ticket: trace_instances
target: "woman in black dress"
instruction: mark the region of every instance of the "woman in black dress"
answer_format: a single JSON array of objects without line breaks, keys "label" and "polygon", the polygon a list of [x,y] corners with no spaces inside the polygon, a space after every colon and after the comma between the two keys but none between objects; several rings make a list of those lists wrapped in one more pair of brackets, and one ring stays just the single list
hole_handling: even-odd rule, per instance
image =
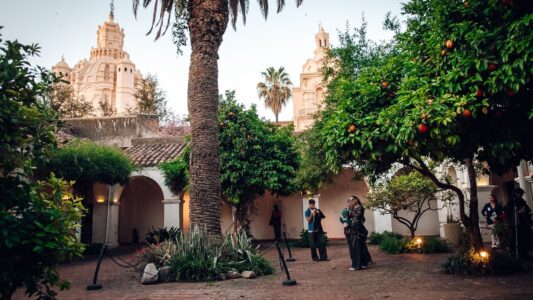
[{"label": "woman in black dress", "polygon": [[366,269],[370,261],[370,257],[366,243],[368,232],[364,225],[365,218],[364,217],[364,208],[360,200],[357,196],[351,196],[354,202],[348,210],[350,221],[351,219],[348,232],[352,263],[350,270],[355,270]]}]

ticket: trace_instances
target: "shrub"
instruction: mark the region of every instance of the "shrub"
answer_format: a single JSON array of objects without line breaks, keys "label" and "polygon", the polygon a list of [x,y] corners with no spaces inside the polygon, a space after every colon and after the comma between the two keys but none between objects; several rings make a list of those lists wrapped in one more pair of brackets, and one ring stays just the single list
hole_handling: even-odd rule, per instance
[{"label": "shrub", "polygon": [[54,113],[46,107],[44,100],[49,91],[49,85],[54,82],[53,75],[44,68],[33,66],[30,62],[30,57],[38,55],[40,47],[36,44],[24,45],[16,41],[3,40],[0,33],[0,202],[0,299],[10,299],[17,289],[24,289],[25,295],[31,298],[52,299],[57,295],[53,287],[68,288],[69,284],[58,276],[57,265],[61,262],[79,256],[83,249],[83,245],[77,242],[74,233],[79,224],[83,211],[79,199],[69,193],[72,183],[64,181],[48,173],[43,182],[33,180],[36,161],[46,161],[55,147],[56,141],[54,135],[58,123]]},{"label": "shrub", "polygon": [[380,233],[372,233],[369,238],[371,244],[379,244],[380,249],[385,252],[392,254],[411,253],[422,253],[426,254],[431,253],[445,253],[450,251],[448,244],[445,240],[435,237],[425,237],[421,245],[416,244],[416,239],[409,239],[397,233],[387,232]]},{"label": "shrub", "polygon": [[391,237],[400,238],[404,237],[400,234],[392,232],[386,231],[385,231],[381,233],[372,232],[369,236],[369,243],[373,245],[379,245],[384,237]]},{"label": "shrub", "polygon": [[40,172],[46,176],[49,172],[53,172],[60,177],[70,180],[74,180],[78,184],[91,184],[95,182],[102,182],[108,184],[125,184],[128,180],[129,176],[134,169],[133,165],[127,156],[117,148],[99,145],[93,142],[75,140],[63,147],[55,150],[52,154],[51,160],[45,165],[40,167]]},{"label": "shrub", "polygon": [[518,272],[521,272],[526,270],[524,266],[512,258],[510,254],[505,251],[493,251],[488,258],[482,258],[475,250],[471,249],[469,251],[450,256],[443,265],[443,271],[448,274],[461,275],[506,275]]},{"label": "shrub", "polygon": [[160,243],[167,240],[175,240],[178,236],[181,230],[178,228],[174,227],[166,228],[167,227],[155,229],[153,226],[151,230],[147,233],[145,238],[145,242],[149,244],[155,244]]},{"label": "shrub", "polygon": [[[180,157],[175,160],[163,163],[158,167],[162,170],[165,179],[165,183],[173,193],[177,195],[187,187],[189,179],[188,169],[189,169],[187,161],[188,157],[187,151],[183,151],[185,152]],[[186,150],[190,148],[188,145]]]},{"label": "shrub", "polygon": [[176,280],[183,281],[210,281],[222,279],[229,270],[246,271],[253,271],[258,275],[265,275],[272,274],[274,270],[269,261],[260,255],[259,250],[259,246],[254,246],[251,239],[245,232],[241,232],[235,236],[227,235],[222,244],[212,239],[202,231],[196,227],[188,233],[178,232],[176,239],[170,239],[157,244],[148,244],[139,254],[140,260],[146,263],[154,263],[157,267],[170,266],[175,276]]},{"label": "shrub", "polygon": [[450,252],[450,249],[447,242],[445,240],[435,237],[429,237],[424,240],[424,241],[421,248],[422,253],[445,253]]},{"label": "shrub", "polygon": [[409,242],[407,239],[403,238],[398,238],[398,237],[386,235],[382,237],[381,242],[378,247],[383,251],[392,254],[399,254],[407,252],[407,247]]},{"label": "shrub", "polygon": [[[309,233],[307,229],[302,229],[300,233],[300,239],[298,240],[296,245],[299,247],[306,248],[310,248],[310,240]],[[328,238],[326,233],[324,233],[324,235],[325,245],[328,246],[329,242],[329,238]]]},{"label": "shrub", "polygon": [[443,265],[443,271],[448,274],[463,275],[476,275],[487,274],[489,273],[488,260],[480,256],[474,249],[471,249],[467,252],[449,256],[447,260]]}]

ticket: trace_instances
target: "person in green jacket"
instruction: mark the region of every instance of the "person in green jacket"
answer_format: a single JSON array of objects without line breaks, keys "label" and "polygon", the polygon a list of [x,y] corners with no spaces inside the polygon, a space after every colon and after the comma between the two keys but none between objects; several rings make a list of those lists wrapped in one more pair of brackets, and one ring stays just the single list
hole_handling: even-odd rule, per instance
[{"label": "person in green jacket", "polygon": [[344,225],[344,233],[348,243],[350,255],[352,262],[351,270],[365,269],[369,263],[373,263],[366,244],[366,237],[368,233],[363,224],[365,222],[364,209],[361,202],[357,196],[350,196],[347,200],[347,206],[341,213],[339,220]]}]

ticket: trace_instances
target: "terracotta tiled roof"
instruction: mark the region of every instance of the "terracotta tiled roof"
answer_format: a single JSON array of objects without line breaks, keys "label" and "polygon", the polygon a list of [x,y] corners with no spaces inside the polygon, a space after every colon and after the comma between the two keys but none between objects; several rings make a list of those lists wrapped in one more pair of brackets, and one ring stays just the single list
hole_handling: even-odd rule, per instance
[{"label": "terracotta tiled roof", "polygon": [[178,158],[186,145],[183,141],[183,139],[177,138],[140,138],[132,140],[132,146],[124,150],[125,154],[128,155],[134,164],[141,167],[150,167],[157,166],[164,162]]}]

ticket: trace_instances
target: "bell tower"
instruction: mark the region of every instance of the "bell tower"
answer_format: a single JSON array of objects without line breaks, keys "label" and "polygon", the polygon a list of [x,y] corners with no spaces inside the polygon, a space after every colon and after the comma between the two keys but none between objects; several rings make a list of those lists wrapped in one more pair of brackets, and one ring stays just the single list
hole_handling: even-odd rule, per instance
[{"label": "bell tower", "polygon": [[316,48],[318,50],[328,49],[330,45],[329,42],[329,33],[325,32],[323,27],[321,26],[323,25],[319,25],[319,29],[318,33],[315,34],[315,38]]}]

